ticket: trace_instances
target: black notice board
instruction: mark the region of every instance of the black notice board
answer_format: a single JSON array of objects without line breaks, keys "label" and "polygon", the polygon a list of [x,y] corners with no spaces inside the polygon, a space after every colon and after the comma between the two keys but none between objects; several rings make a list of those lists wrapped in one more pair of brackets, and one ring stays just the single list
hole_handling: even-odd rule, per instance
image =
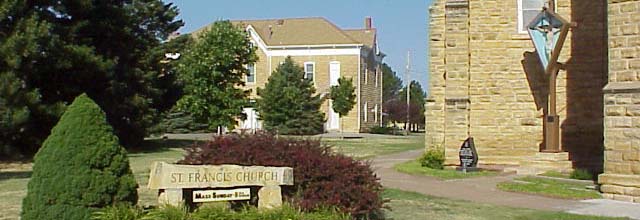
[{"label": "black notice board", "polygon": [[478,155],[475,146],[474,141],[472,137],[466,139],[462,145],[459,152],[460,166],[460,167],[464,167],[473,168],[477,167],[478,159]]}]

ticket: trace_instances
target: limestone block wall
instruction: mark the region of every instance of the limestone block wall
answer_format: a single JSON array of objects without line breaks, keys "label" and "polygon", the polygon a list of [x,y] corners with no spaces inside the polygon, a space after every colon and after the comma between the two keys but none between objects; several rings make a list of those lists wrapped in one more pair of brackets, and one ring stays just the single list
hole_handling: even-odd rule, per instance
[{"label": "limestone block wall", "polygon": [[604,122],[604,141],[605,151],[604,174],[599,176],[599,181],[602,185],[601,190],[607,198],[626,201],[640,202],[640,29],[640,0],[609,0],[608,14],[609,46],[609,75],[608,84],[604,90]]},{"label": "limestone block wall", "polygon": [[[543,127],[543,115],[547,111],[548,83],[528,34],[518,32],[518,0],[485,0],[481,1],[459,0],[439,0],[431,8],[430,59],[431,80],[429,101],[427,105],[427,147],[442,145],[446,148],[447,163],[457,164],[457,151],[464,140],[469,136],[474,137],[481,164],[509,164],[516,165],[533,157],[544,144]],[[561,119],[561,137],[562,149],[568,152],[575,166],[596,170],[602,167],[603,125],[602,114],[602,88],[606,82],[606,6],[596,1],[556,0],[557,11],[566,19],[574,23],[559,60],[564,66],[559,74],[557,84],[557,110]]]},{"label": "limestone block wall", "polygon": [[461,143],[470,135],[469,132],[470,125],[469,121],[470,105],[469,89],[470,85],[470,42],[469,29],[470,31],[469,1],[465,0],[450,0],[445,3],[445,80],[445,104],[444,108],[446,112],[444,119],[444,123],[446,127],[445,142],[445,153],[446,159],[445,163],[449,164],[458,163],[458,151]]},{"label": "limestone block wall", "polygon": [[444,113],[445,71],[445,46],[444,42],[445,34],[445,28],[444,1],[433,1],[430,8],[429,29],[429,52],[430,56],[428,61],[430,74],[429,91],[425,108],[425,116],[426,120],[425,127],[425,143],[427,149],[444,149],[444,140],[445,132],[444,119],[445,111]]},{"label": "limestone block wall", "polygon": [[[367,132],[371,127],[380,126],[382,121],[381,117],[382,107],[382,75],[379,71],[379,64],[376,63],[373,52],[370,50],[363,49],[363,53],[369,53],[367,57],[363,56],[360,61],[361,66],[360,83],[359,87],[361,88],[360,95],[360,107],[361,115],[360,119],[361,123],[360,132]],[[354,84],[358,83],[355,77],[354,79]],[[355,106],[353,111],[359,106]],[[365,107],[365,102],[366,104],[366,110]]]}]

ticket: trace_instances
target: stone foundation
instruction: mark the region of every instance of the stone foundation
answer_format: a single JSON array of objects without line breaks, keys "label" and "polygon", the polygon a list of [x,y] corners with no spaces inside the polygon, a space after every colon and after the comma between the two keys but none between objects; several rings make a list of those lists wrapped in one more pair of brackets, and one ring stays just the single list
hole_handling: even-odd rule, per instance
[{"label": "stone foundation", "polygon": [[599,183],[602,184],[601,189],[606,198],[631,202],[640,202],[640,82],[611,82],[605,89],[605,155],[604,174],[599,176]]},{"label": "stone foundation", "polygon": [[640,0],[609,0],[608,10],[609,50],[609,83],[604,89],[604,150],[605,154],[604,163],[604,173],[598,177],[601,185],[601,190],[606,198],[630,202],[640,203],[640,49],[640,15]]}]

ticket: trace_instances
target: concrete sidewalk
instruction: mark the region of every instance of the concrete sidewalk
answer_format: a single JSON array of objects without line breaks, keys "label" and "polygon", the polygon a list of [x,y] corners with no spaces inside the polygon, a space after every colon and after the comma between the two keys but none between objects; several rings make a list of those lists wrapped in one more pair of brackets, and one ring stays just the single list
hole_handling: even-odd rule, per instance
[{"label": "concrete sidewalk", "polygon": [[412,160],[418,157],[422,154],[423,150],[415,150],[395,154],[378,157],[372,160],[372,165],[376,173],[385,187],[393,188],[421,193],[427,195],[474,202],[521,208],[525,208],[552,211],[562,211],[577,214],[618,217],[629,217],[635,219],[640,219],[640,204],[629,203],[605,200],[587,200],[581,201],[550,198],[546,197],[501,191],[496,188],[497,183],[514,179],[515,175],[504,176],[482,177],[447,181],[439,180],[433,177],[411,175],[397,172],[393,168],[394,165],[405,161]]}]

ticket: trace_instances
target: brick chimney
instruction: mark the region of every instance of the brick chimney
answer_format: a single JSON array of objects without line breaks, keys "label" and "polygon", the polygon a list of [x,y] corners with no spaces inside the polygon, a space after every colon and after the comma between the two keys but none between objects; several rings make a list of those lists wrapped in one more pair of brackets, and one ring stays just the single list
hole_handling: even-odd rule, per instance
[{"label": "brick chimney", "polygon": [[369,30],[372,29],[372,18],[368,16],[366,17],[365,18],[365,29]]}]

